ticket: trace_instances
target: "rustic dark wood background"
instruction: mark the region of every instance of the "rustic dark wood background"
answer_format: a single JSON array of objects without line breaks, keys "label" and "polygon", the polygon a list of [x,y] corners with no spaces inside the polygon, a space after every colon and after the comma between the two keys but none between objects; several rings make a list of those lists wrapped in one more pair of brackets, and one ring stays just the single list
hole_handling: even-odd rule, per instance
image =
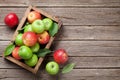
[{"label": "rustic dark wood background", "polygon": [[[1,52],[0,59],[0,80],[120,80],[120,0],[0,0],[0,54]],[[6,46],[7,46],[11,39],[14,32],[14,30],[12,30],[7,27],[6,26],[3,21],[4,20],[4,16],[10,12],[16,12],[19,17],[20,20],[24,14],[25,11],[30,4],[31,4],[52,14],[53,14],[58,17],[63,21],[63,27],[60,31],[57,37],[52,46],[52,49],[64,48],[69,54],[69,62],[77,63],[75,67],[70,73],[66,74],[59,74],[56,76],[51,76],[46,73],[44,69],[45,64],[46,62],[51,60],[53,58],[50,56],[48,56],[43,63],[37,74],[38,75],[34,75],[28,71],[8,61],[4,60],[1,56]]]}]

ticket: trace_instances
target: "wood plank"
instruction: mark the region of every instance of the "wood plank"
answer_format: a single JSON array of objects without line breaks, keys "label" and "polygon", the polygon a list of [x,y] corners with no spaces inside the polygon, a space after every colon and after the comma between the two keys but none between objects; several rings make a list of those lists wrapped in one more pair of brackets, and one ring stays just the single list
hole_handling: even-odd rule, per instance
[{"label": "wood plank", "polygon": [[0,64],[0,70],[2,68],[3,69],[10,68],[8,69],[17,68],[15,69],[20,68],[22,68],[17,65],[7,60],[2,57],[0,57],[0,62],[1,66]]},{"label": "wood plank", "polygon": [[[118,8],[40,8],[52,14],[54,14],[54,15],[62,20],[64,25],[120,25],[120,9]],[[4,24],[3,20],[5,15],[10,12],[14,12],[18,14],[17,15],[20,17],[18,18],[22,18],[24,11],[25,13],[26,8],[0,8],[0,13],[3,15],[0,15],[0,25],[4,25]]]},{"label": "wood plank", "polygon": [[55,41],[52,46],[52,49],[55,50],[60,48],[64,48],[69,54],[71,56],[120,56],[119,52],[120,54],[120,41]]},{"label": "wood plank", "polygon": [[[64,48],[69,54],[71,56],[120,56],[120,41],[56,41],[54,42],[53,43],[51,49],[51,50],[55,50],[60,48]],[[1,51],[0,56],[2,53],[3,52],[4,52],[5,47],[8,45],[9,41],[0,41],[0,53]]]},{"label": "wood plank", "polygon": [[93,6],[98,7],[96,6],[105,7],[109,7],[120,6],[120,0],[39,0],[41,1],[37,0],[33,1],[34,0],[26,0],[22,1],[18,0],[20,1],[10,0],[0,0],[0,2],[1,6],[0,4],[1,7],[6,6],[22,6],[23,7],[24,6],[25,7],[31,4],[37,6],[48,6],[46,7],[51,6],[49,7],[54,6],[73,6],[71,7],[75,6],[80,7],[78,6],[83,7],[88,6],[86,7],[91,6],[89,7]]},{"label": "wood plank", "polygon": [[0,35],[0,40],[12,40],[13,35],[15,31],[15,29],[11,29],[6,26],[0,26],[0,33],[1,37]]},{"label": "wood plank", "polygon": [[28,80],[27,78],[31,78],[34,79],[32,78],[39,80],[37,79],[44,80],[48,80],[46,79],[53,80],[57,80],[55,79],[64,80],[74,80],[72,79],[79,80],[119,80],[120,76],[120,69],[75,69],[70,72],[71,73],[63,74],[59,74],[55,76],[51,76],[47,74],[44,70],[38,72],[38,74],[36,76],[32,74],[25,70],[19,69],[0,69],[0,78],[4,80],[6,80],[6,76],[8,78],[17,78],[15,79],[19,78],[17,79],[21,78],[24,79],[24,78]]},{"label": "wood plank", "polygon": [[[106,68],[111,69],[116,68],[120,68],[120,57],[69,57],[69,62],[67,63],[75,63],[76,64],[75,69],[95,69],[93,68],[102,69],[108,69]],[[13,69],[13,68],[17,69],[18,68],[22,68],[18,66],[17,65],[12,63],[12,62],[5,60],[1,57],[0,58],[0,65],[1,63],[0,68],[5,69],[10,68],[8,69]],[[53,57],[46,57],[44,62],[42,63],[41,67],[44,68],[47,63],[48,62],[53,60]],[[61,68],[63,67],[62,65]]]},{"label": "wood plank", "polygon": [[37,80],[34,78],[24,78],[26,77],[22,78],[11,78],[7,77],[5,78],[1,78],[0,80],[23,80],[21,79],[28,80]]},{"label": "wood plank", "polygon": [[[75,63],[76,64],[75,68],[80,69],[109,69],[110,68],[111,69],[116,68],[120,68],[120,57],[69,57],[69,62],[67,63]],[[52,61],[53,59],[53,57],[48,57],[46,62]],[[61,67],[63,67],[62,65]]]},{"label": "wood plank", "polygon": [[120,36],[119,38],[120,34],[120,26],[64,26],[61,30],[60,32],[59,30],[59,33],[56,39],[57,40],[120,40]]},{"label": "wood plank", "polygon": [[[112,76],[107,77],[101,76],[103,77],[92,77],[94,76],[90,77],[91,76],[87,77],[82,77],[76,78],[72,77],[76,80],[119,80],[120,78],[120,77],[110,77]],[[39,80],[37,79],[41,80],[45,80],[44,78],[40,79],[42,78],[24,78],[26,77],[22,78],[11,78],[7,77],[9,78],[1,78],[1,80],[17,80],[15,79],[20,80],[24,80],[22,79],[27,80]],[[66,77],[62,79],[59,80],[65,80],[63,79],[69,80],[73,80],[68,78],[68,76],[66,79]],[[49,80],[56,80],[52,78],[53,79],[50,78]],[[47,80],[48,78],[45,79]],[[58,77],[57,79],[59,79]]]},{"label": "wood plank", "polygon": [[[60,28],[59,34],[57,35],[55,40],[120,40],[120,26],[63,26],[61,30]],[[0,35],[0,40],[11,40],[12,37],[15,30],[11,29],[10,30],[7,26],[3,25],[4,26],[0,26],[0,33],[1,37]]]}]

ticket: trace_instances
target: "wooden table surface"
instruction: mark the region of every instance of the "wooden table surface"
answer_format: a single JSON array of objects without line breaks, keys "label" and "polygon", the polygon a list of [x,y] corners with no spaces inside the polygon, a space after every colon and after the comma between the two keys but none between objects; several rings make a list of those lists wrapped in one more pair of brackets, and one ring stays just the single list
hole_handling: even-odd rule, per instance
[{"label": "wooden table surface", "polygon": [[0,0],[0,52],[2,56],[3,51],[10,41],[15,30],[10,29],[4,24],[3,19],[4,21],[4,16],[10,12],[16,12],[19,17],[20,20],[24,14],[24,13],[28,6],[29,5],[31,4],[52,14],[53,14],[58,17],[63,21],[63,27],[60,31],[52,46],[53,51],[54,50],[60,48],[65,48],[68,53],[70,57],[69,58],[69,62],[73,63],[77,63],[73,70],[69,73],[65,74],[61,74],[61,73],[55,76],[51,76],[46,73],[44,67],[46,62],[50,61],[53,58],[50,56],[48,56],[43,63],[38,72],[36,75],[34,75],[28,71],[8,61],[7,61],[0,56],[0,80],[120,80],[120,0]]}]

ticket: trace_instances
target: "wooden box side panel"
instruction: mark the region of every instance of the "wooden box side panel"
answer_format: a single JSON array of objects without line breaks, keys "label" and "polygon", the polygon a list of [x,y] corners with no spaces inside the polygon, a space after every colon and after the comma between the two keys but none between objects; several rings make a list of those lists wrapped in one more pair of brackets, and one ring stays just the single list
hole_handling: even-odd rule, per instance
[{"label": "wooden box side panel", "polygon": [[18,60],[17,60],[14,58],[10,56],[7,56],[6,59],[22,67],[32,72],[33,73],[35,73],[33,68],[32,68],[28,66],[22,62],[21,62]]},{"label": "wooden box side panel", "polygon": [[39,12],[43,15],[49,18],[58,23],[59,19],[52,15],[46,12],[41,9],[38,9],[34,7],[32,7],[32,9]]}]

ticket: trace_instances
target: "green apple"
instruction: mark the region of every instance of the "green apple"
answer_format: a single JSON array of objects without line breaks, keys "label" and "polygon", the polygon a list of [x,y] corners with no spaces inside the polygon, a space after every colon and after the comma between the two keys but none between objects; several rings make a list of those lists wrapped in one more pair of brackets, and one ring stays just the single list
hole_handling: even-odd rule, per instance
[{"label": "green apple", "polygon": [[33,32],[32,27],[32,25],[30,24],[28,24],[24,26],[25,28],[24,27],[24,32],[31,31]]},{"label": "green apple", "polygon": [[25,64],[26,64],[31,67],[35,66],[37,64],[38,60],[38,58],[36,54],[33,54],[32,58],[31,58],[27,60],[25,60]]},{"label": "green apple", "polygon": [[38,20],[35,20],[32,24],[32,30],[36,33],[42,33],[44,30],[44,24],[42,20],[36,19]]},{"label": "green apple", "polygon": [[50,18],[45,18],[44,17],[43,22],[45,26],[45,30],[49,30],[52,26],[53,22]]},{"label": "green apple", "polygon": [[36,43],[34,46],[30,47],[33,53],[34,51],[34,53],[38,52],[39,48],[40,50],[40,46],[39,43]]},{"label": "green apple", "polygon": [[50,61],[52,62],[48,62],[46,66],[46,70],[48,74],[52,75],[56,75],[59,71],[59,67],[58,63],[54,62],[56,61]]},{"label": "green apple", "polygon": [[30,48],[26,46],[21,46],[19,49],[18,53],[21,58],[24,59],[30,59],[33,55],[33,54]]},{"label": "green apple", "polygon": [[21,33],[17,35],[15,39],[15,43],[18,47],[19,46],[23,45],[22,35],[24,34]]}]

